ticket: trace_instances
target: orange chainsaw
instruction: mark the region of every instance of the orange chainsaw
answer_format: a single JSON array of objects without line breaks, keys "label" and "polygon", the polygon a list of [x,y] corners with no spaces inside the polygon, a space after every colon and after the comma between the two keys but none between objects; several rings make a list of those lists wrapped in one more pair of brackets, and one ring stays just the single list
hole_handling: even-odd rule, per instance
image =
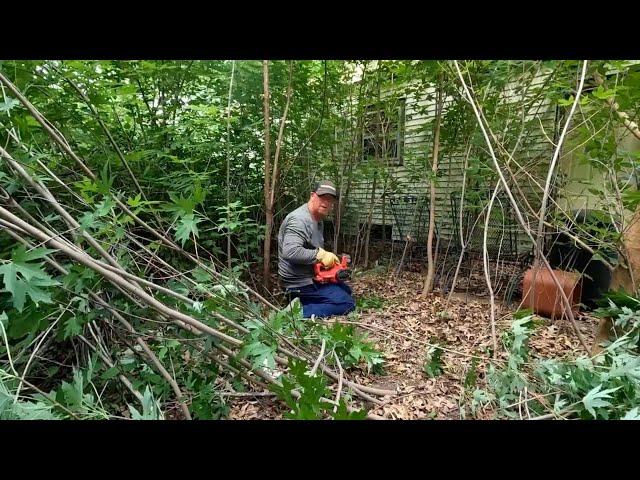
[{"label": "orange chainsaw", "polygon": [[351,270],[347,267],[351,260],[348,255],[342,255],[340,263],[337,263],[332,267],[328,269],[323,268],[321,261],[314,265],[314,281],[320,283],[338,283],[339,281],[343,281],[350,278]]}]

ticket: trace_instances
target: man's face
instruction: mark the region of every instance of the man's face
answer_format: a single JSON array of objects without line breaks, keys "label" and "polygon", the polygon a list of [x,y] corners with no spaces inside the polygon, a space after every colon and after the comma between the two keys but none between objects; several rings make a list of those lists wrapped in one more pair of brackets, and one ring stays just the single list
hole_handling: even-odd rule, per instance
[{"label": "man's face", "polygon": [[335,197],[329,194],[318,195],[313,191],[312,195],[316,208],[316,213],[322,218],[326,217],[331,211],[334,205],[335,201]]}]

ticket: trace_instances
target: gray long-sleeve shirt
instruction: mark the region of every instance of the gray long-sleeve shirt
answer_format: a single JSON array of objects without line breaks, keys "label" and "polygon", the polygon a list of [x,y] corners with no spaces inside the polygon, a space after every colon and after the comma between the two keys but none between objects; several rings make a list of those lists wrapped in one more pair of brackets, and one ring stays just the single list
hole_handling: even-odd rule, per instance
[{"label": "gray long-sleeve shirt", "polygon": [[317,250],[324,247],[323,228],[323,221],[317,222],[312,217],[307,204],[304,204],[286,216],[280,227],[278,235],[278,253],[279,257],[278,270],[284,288],[294,288],[308,285],[313,283],[313,266],[316,261]]}]

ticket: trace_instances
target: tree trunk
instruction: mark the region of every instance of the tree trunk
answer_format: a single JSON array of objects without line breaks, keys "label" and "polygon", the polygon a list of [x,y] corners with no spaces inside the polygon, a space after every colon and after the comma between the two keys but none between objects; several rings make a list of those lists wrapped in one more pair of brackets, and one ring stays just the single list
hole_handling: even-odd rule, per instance
[{"label": "tree trunk", "polygon": [[458,277],[463,259],[466,252],[467,244],[465,241],[463,228],[464,208],[464,200],[466,188],[466,172],[467,172],[469,156],[472,148],[471,142],[470,140],[465,157],[463,169],[463,175],[460,200],[458,208],[459,231],[460,247],[461,249],[453,279],[452,280],[447,302],[450,302],[454,293]]},{"label": "tree trunk", "polygon": [[364,269],[368,269],[369,257],[369,248],[370,236],[372,225],[372,221],[373,213],[375,206],[375,198],[377,182],[377,175],[374,173],[371,198],[369,211],[364,242]]},{"label": "tree trunk", "polygon": [[[344,166],[342,160],[342,156],[340,156],[340,173],[341,173],[339,185],[339,197],[334,213],[333,245],[332,246],[334,252],[338,252],[338,238],[341,226],[341,207],[344,182]],[[337,153],[336,155],[337,145],[337,127],[334,127],[334,142],[330,149],[332,158],[332,163],[336,163]]]},{"label": "tree trunk", "polygon": [[436,178],[438,168],[438,158],[440,143],[440,131],[443,99],[442,84],[442,78],[439,83],[436,104],[436,122],[435,126],[432,168],[430,187],[430,202],[429,225],[427,244],[427,248],[428,270],[422,294],[422,298],[432,291],[435,268],[432,249],[435,226]]},{"label": "tree trunk", "polygon": [[[230,116],[231,108],[232,92],[235,70],[235,61],[232,61],[232,68],[229,89],[227,119],[227,132],[226,147],[227,151],[226,174],[226,188],[227,210],[227,224],[230,224],[230,210],[229,206],[231,202],[230,169],[230,156],[229,152],[230,144]],[[231,230],[228,228],[227,239],[227,266],[230,271],[231,269]]]},{"label": "tree trunk", "polygon": [[[291,100],[292,74],[293,63],[291,61],[289,71],[289,79],[286,97],[286,102],[284,112],[280,124],[278,136],[276,143],[276,149],[273,162],[273,170],[270,176],[270,182],[265,193],[266,213],[265,225],[266,224],[264,243],[263,278],[263,283],[265,290],[270,290],[270,275],[271,239],[273,228],[275,193],[277,187],[278,171],[278,162],[281,150],[285,125]],[[268,92],[268,76],[266,76],[266,88],[265,92]],[[268,113],[268,104],[265,108],[265,114]],[[267,125],[268,121],[265,115],[265,128]],[[265,99],[269,97],[265,93]],[[265,171],[265,182],[267,177]]]},{"label": "tree trunk", "polygon": [[264,98],[263,102],[264,122],[264,193],[265,215],[266,230],[263,249],[263,280],[266,290],[269,286],[270,264],[270,241],[272,225],[268,222],[274,218],[270,214],[270,197],[269,193],[271,164],[270,159],[270,114],[269,77],[269,69],[268,62],[266,59],[263,63],[263,86]]},{"label": "tree trunk", "polygon": [[383,252],[386,250],[386,199],[388,187],[388,178],[385,178],[385,183],[383,189],[384,193],[381,199],[382,201],[382,213],[381,211],[382,219],[382,235],[381,248]]}]

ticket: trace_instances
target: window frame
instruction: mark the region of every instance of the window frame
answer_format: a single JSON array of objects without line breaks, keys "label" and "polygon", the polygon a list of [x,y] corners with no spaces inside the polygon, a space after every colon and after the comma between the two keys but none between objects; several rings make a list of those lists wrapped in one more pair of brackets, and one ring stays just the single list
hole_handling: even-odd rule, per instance
[{"label": "window frame", "polygon": [[[379,102],[371,103],[365,106],[364,119],[361,134],[362,162],[368,162],[372,158],[384,159],[382,148],[382,126],[386,122],[394,127],[388,129],[392,135],[387,135],[386,158],[389,166],[404,166],[405,125],[406,119],[406,97],[393,98]],[[393,111],[393,116],[389,115]],[[393,156],[388,155],[393,152]]]}]

